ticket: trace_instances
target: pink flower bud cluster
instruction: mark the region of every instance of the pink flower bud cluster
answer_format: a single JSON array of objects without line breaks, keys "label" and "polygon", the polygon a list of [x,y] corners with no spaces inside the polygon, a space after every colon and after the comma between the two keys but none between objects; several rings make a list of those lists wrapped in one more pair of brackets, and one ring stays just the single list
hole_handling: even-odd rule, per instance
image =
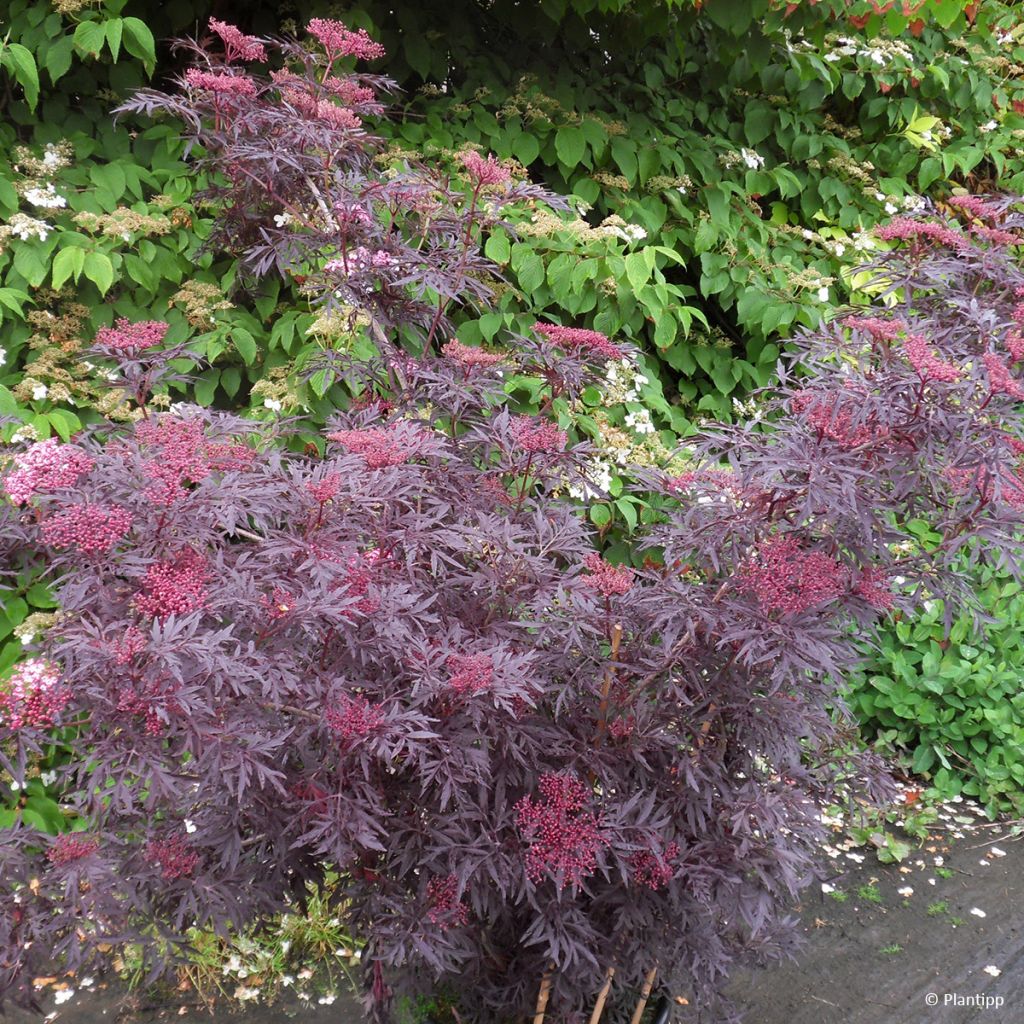
[{"label": "pink flower bud cluster", "polygon": [[741,564],[736,573],[736,580],[740,591],[754,595],[764,611],[786,614],[798,614],[836,599],[844,590],[845,576],[843,568],[838,562],[819,551],[805,552],[793,536],[773,538],[761,544],[755,555]]},{"label": "pink flower bud cluster", "polygon": [[225,58],[229,63],[236,60],[266,62],[268,58],[264,45],[258,38],[244,34],[235,26],[211,17],[209,21],[209,28],[221,38],[225,47]]},{"label": "pink flower bud cluster", "polygon": [[997,354],[989,352],[983,355],[983,361],[987,371],[991,392],[1005,394],[1019,401],[1024,401],[1024,386],[1013,377],[1008,366]]},{"label": "pink flower bud cluster", "polygon": [[1013,328],[1008,331],[1006,339],[1006,345],[1013,362],[1019,362],[1024,360],[1024,332],[1017,328]]},{"label": "pink flower bud cluster", "polygon": [[[987,502],[994,500],[995,486],[992,476],[983,465],[969,468],[947,467],[943,474],[957,494],[976,493]],[[1003,503],[1018,511],[1024,509],[1024,477],[1018,471],[1004,469],[1000,474],[1000,498]]]},{"label": "pink flower bud cluster", "polygon": [[185,76],[187,84],[191,87],[200,90],[214,92],[221,95],[248,96],[255,96],[257,92],[255,83],[247,75],[219,74],[202,70],[198,68],[188,68]]},{"label": "pink flower bud cluster", "polygon": [[457,876],[449,875],[443,878],[434,878],[429,881],[427,887],[427,899],[429,906],[427,917],[431,924],[440,926],[444,929],[463,926],[468,922],[469,909],[459,898]]},{"label": "pink flower bud cluster", "polygon": [[113,658],[115,664],[119,666],[125,666],[145,650],[148,642],[145,634],[135,626],[129,626],[120,637],[114,639],[108,643],[107,648]]},{"label": "pink flower bud cluster", "polygon": [[525,859],[526,875],[535,885],[549,874],[560,875],[560,887],[578,883],[595,870],[598,851],[607,844],[597,815],[585,809],[592,795],[588,787],[576,777],[565,774],[546,774],[539,779],[540,799],[535,801],[529,796],[522,798],[516,805],[518,828],[529,844]]},{"label": "pink flower bud cluster", "polygon": [[461,162],[471,177],[481,186],[494,186],[507,183],[511,178],[511,172],[506,166],[490,154],[485,158],[475,151],[468,151],[461,154]]},{"label": "pink flower bud cluster", "polygon": [[68,689],[62,686],[58,669],[50,663],[40,658],[31,658],[16,665],[4,689],[0,690],[0,724],[15,730],[25,727],[48,727],[54,724],[57,716],[69,703],[71,695]]},{"label": "pink flower bud cluster", "polygon": [[172,615],[183,615],[205,608],[208,600],[207,585],[210,574],[210,569],[204,558],[192,548],[187,548],[172,558],[151,564],[145,573],[142,589],[134,598],[135,607],[142,614],[152,618],[162,619]]},{"label": "pink flower bud cluster", "polygon": [[451,674],[448,681],[449,688],[459,697],[471,696],[488,688],[493,680],[493,660],[489,655],[477,654],[475,655],[452,655],[447,659],[446,666]]},{"label": "pink flower bud cluster", "polygon": [[891,342],[897,339],[901,331],[905,330],[905,325],[900,321],[876,317],[850,316],[840,321],[841,325],[850,329],[869,333],[875,341]]},{"label": "pink flower bud cluster", "polygon": [[612,343],[606,335],[592,330],[569,327],[547,323],[538,323],[534,325],[534,330],[548,338],[551,343],[561,348],[568,353],[585,353],[607,360],[623,358],[624,351],[621,347]]},{"label": "pink flower bud cluster", "polygon": [[281,99],[292,106],[299,114],[327,122],[331,126],[340,130],[356,130],[362,128],[362,120],[348,107],[340,106],[327,99],[318,99],[301,88],[281,88]]},{"label": "pink flower bud cluster", "polygon": [[343,257],[338,257],[330,260],[325,264],[324,269],[329,272],[337,272],[348,274],[384,269],[394,265],[394,258],[384,250],[371,251],[363,246],[358,246],[349,252]]},{"label": "pink flower bud cluster", "polygon": [[794,413],[803,414],[806,423],[822,438],[832,440],[844,448],[850,449],[881,440],[887,435],[887,431],[879,427],[869,419],[855,426],[853,412],[839,407],[841,402],[850,400],[839,395],[823,397],[804,391],[791,400],[791,408]]},{"label": "pink flower bud cluster", "polygon": [[674,863],[679,856],[680,850],[678,843],[670,842],[660,856],[649,850],[641,850],[633,854],[630,860],[634,881],[639,885],[657,891],[669,884],[675,873]]},{"label": "pink flower bud cluster", "polygon": [[182,836],[173,836],[166,839],[150,841],[146,847],[145,855],[147,860],[160,868],[164,881],[172,881],[191,876],[199,864],[199,854],[190,848]]},{"label": "pink flower bud cluster", "polygon": [[14,456],[15,469],[4,478],[4,486],[11,499],[17,504],[27,503],[33,495],[70,487],[76,484],[79,478],[93,469],[95,461],[77,446],[59,443],[54,437],[34,444],[24,452]]},{"label": "pink flower bud cluster", "polygon": [[131,514],[120,506],[77,504],[69,507],[46,520],[42,527],[42,536],[46,543],[57,548],[73,547],[84,553],[108,552],[129,533],[133,520]]},{"label": "pink flower bud cluster", "polygon": [[974,225],[971,229],[971,234],[993,245],[1002,246],[1021,245],[1024,241],[1020,235],[998,228],[982,225]]},{"label": "pink flower bud cluster", "polygon": [[891,589],[890,577],[887,571],[879,567],[868,567],[863,569],[857,581],[853,587],[853,592],[860,597],[876,610],[884,612],[890,611],[895,605],[895,596]]},{"label": "pink flower bud cluster", "polygon": [[327,434],[328,439],[343,445],[352,453],[361,456],[368,468],[377,469],[403,464],[409,461],[417,452],[416,437],[400,437],[394,427],[384,428],[367,428],[337,431]]},{"label": "pink flower bud cluster", "polygon": [[487,351],[481,348],[465,345],[453,338],[441,348],[444,356],[459,365],[467,369],[488,368],[501,364],[505,358],[502,354]]},{"label": "pink flower bud cluster", "polygon": [[337,706],[329,708],[325,711],[324,719],[329,729],[345,742],[350,742],[364,737],[376,731],[384,724],[386,717],[380,706],[372,703],[361,695],[351,696],[346,695],[338,702]]},{"label": "pink flower bud cluster", "polygon": [[596,552],[585,557],[584,564],[591,574],[581,578],[582,584],[605,597],[620,596],[629,592],[633,585],[633,570],[627,566],[615,566],[607,562]]},{"label": "pink flower bud cluster", "polygon": [[962,250],[970,247],[969,241],[962,235],[936,222],[920,221],[905,217],[895,217],[886,225],[876,229],[875,235],[882,240],[895,240],[928,241],[957,250]]},{"label": "pink flower bud cluster", "polygon": [[612,738],[622,740],[627,739],[634,734],[636,726],[636,719],[634,715],[627,715],[625,716],[616,718],[608,723],[608,733]]},{"label": "pink flower bud cluster", "polygon": [[923,381],[931,380],[948,383],[958,382],[961,378],[961,372],[956,366],[939,358],[930,350],[924,337],[918,334],[911,333],[906,336],[903,347],[908,359]]},{"label": "pink flower bud cluster", "polygon": [[125,688],[119,693],[116,709],[121,714],[143,717],[145,734],[152,737],[159,736],[164,733],[166,724],[159,714],[154,699],[140,694],[129,688]]},{"label": "pink flower bud cluster", "polygon": [[667,478],[664,485],[668,491],[678,494],[696,487],[714,487],[722,491],[738,494],[740,490],[740,485],[735,473],[729,470],[709,469],[688,471],[673,477]]},{"label": "pink flower bud cluster", "polygon": [[351,30],[340,21],[330,19],[314,18],[307,24],[307,31],[317,39],[325,49],[329,58],[333,61],[343,57],[352,56],[359,60],[370,61],[383,57],[386,52],[384,47],[370,38],[365,29]]},{"label": "pink flower bud cluster", "polygon": [[96,333],[95,344],[116,353],[125,354],[153,348],[161,343],[170,325],[162,321],[148,321],[132,322],[124,318],[119,318],[113,327],[103,327]]},{"label": "pink flower bud cluster", "polygon": [[323,504],[334,499],[339,491],[342,479],[340,473],[330,473],[323,476],[319,481],[308,481],[305,485],[306,490],[317,503]]},{"label": "pink flower bud cluster", "polygon": [[374,102],[376,97],[374,90],[370,87],[361,85],[349,78],[340,78],[329,74],[323,81],[323,86],[346,105],[356,106]]},{"label": "pink flower bud cluster", "polygon": [[563,451],[567,440],[566,433],[559,430],[555,424],[549,422],[537,421],[525,416],[514,418],[512,425],[512,436],[521,450],[533,454],[552,454]]},{"label": "pink flower bud cluster", "polygon": [[982,197],[973,195],[951,196],[947,201],[949,206],[962,210],[982,220],[992,220],[997,214],[995,208],[989,205]]},{"label": "pink flower bud cluster", "polygon": [[56,866],[62,866],[92,855],[99,849],[100,845],[98,838],[78,833],[64,833],[55,837],[46,854],[49,861]]}]

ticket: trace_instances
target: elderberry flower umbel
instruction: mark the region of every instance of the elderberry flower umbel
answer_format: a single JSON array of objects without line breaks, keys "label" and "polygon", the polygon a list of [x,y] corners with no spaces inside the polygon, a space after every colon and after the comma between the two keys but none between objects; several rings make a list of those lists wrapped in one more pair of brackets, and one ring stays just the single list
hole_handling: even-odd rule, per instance
[{"label": "elderberry flower umbel", "polygon": [[349,742],[365,737],[376,731],[382,726],[386,719],[383,710],[360,695],[351,696],[345,695],[332,707],[327,708],[324,715],[324,720],[331,731],[344,741]]},{"label": "elderberry flower umbel", "polygon": [[191,876],[199,864],[199,856],[197,852],[190,849],[185,839],[180,836],[172,836],[165,839],[152,840],[146,845],[145,855],[146,859],[160,868],[164,881],[172,881]]},{"label": "elderberry flower umbel", "polygon": [[625,351],[619,346],[614,344],[606,335],[592,330],[569,327],[547,323],[538,323],[533,326],[535,331],[545,336],[548,340],[568,353],[583,353],[603,359],[621,359]]},{"label": "elderberry flower umbel", "polygon": [[371,61],[383,57],[386,52],[384,47],[370,38],[365,29],[351,30],[340,21],[330,19],[314,18],[307,24],[307,31],[317,39],[327,52],[328,57],[332,62],[341,58],[351,56],[358,60]]},{"label": "elderberry flower umbel", "polygon": [[80,860],[93,854],[99,849],[100,843],[97,838],[79,833],[64,833],[55,837],[47,852],[47,858],[54,866],[62,866]]},{"label": "elderberry flower umbel", "polygon": [[210,575],[210,569],[204,558],[192,548],[186,548],[171,558],[151,564],[147,569],[143,579],[142,590],[134,598],[135,607],[142,615],[161,620],[171,615],[182,615],[205,608],[208,600],[207,585]]},{"label": "elderberry flower umbel", "polygon": [[456,695],[462,697],[475,694],[489,687],[493,677],[493,660],[490,656],[481,654],[471,655],[462,655],[454,654],[447,659],[447,667],[451,673],[447,684]]},{"label": "elderberry flower umbel", "polygon": [[584,564],[590,574],[582,577],[582,584],[605,597],[620,596],[629,592],[633,585],[633,570],[627,566],[615,566],[607,562],[596,552],[585,557]]},{"label": "elderberry flower umbel", "polygon": [[416,453],[415,435],[400,436],[394,427],[386,428],[367,428],[335,431],[327,435],[328,439],[342,445],[354,454],[361,456],[368,468],[376,469],[399,465],[408,462]]},{"label": "elderberry flower umbel", "polygon": [[74,445],[61,443],[52,437],[33,445],[24,452],[14,456],[15,469],[4,478],[4,486],[11,499],[17,504],[25,504],[35,495],[47,493],[75,485],[83,475],[90,472],[94,466],[93,458]]},{"label": "elderberry flower umbel", "polygon": [[936,222],[920,221],[905,217],[895,217],[888,224],[875,229],[876,236],[883,240],[895,240],[928,241],[957,250],[969,248],[970,242],[965,236]]},{"label": "elderberry flower umbel", "polygon": [[866,567],[861,573],[853,588],[853,592],[862,598],[875,610],[886,612],[892,610],[895,605],[895,596],[892,591],[889,573],[884,569],[876,567]]},{"label": "elderberry flower umbel", "polygon": [[255,96],[257,92],[255,84],[247,75],[219,74],[196,68],[191,68],[186,71],[185,80],[190,87],[223,95]]},{"label": "elderberry flower umbel", "polygon": [[598,852],[607,844],[597,814],[585,809],[593,794],[581,780],[572,775],[560,774],[544,774],[539,781],[541,799],[535,800],[529,796],[523,797],[516,806],[519,830],[529,844],[525,859],[526,876],[535,886],[551,874],[558,878],[560,887],[570,884],[577,885],[596,868]]},{"label": "elderberry flower umbel", "polygon": [[673,879],[675,872],[675,862],[679,855],[680,849],[678,843],[672,842],[665,847],[663,854],[658,855],[650,850],[640,850],[633,854],[630,860],[634,880],[639,885],[655,892],[663,888]]},{"label": "elderberry flower umbel", "polygon": [[1008,366],[996,353],[984,353],[983,360],[988,376],[989,386],[992,392],[1005,394],[1019,401],[1024,400],[1024,386],[1013,377]]},{"label": "elderberry flower umbel", "polygon": [[94,345],[114,353],[126,355],[155,347],[161,343],[170,325],[163,321],[149,321],[131,322],[124,318],[119,318],[113,327],[104,327],[97,332]]},{"label": "elderberry flower umbel", "polygon": [[905,325],[900,321],[871,316],[849,316],[840,321],[841,325],[850,329],[867,332],[875,341],[891,342],[897,339],[900,333],[905,329]]},{"label": "elderberry flower umbel", "polygon": [[490,154],[486,158],[474,151],[468,151],[461,154],[460,158],[463,165],[470,176],[479,186],[495,186],[507,183],[511,178],[511,173],[507,167]]},{"label": "elderberry flower umbel", "polygon": [[511,431],[516,444],[522,451],[532,454],[553,454],[564,450],[567,439],[566,433],[558,429],[555,424],[547,421],[534,420],[524,415],[513,419]]},{"label": "elderberry flower umbel", "polygon": [[42,536],[46,543],[58,548],[75,548],[84,553],[106,552],[127,535],[132,525],[132,516],[126,509],[116,506],[75,504],[47,519],[42,525]]},{"label": "elderberry flower umbel", "polygon": [[801,613],[834,600],[843,592],[844,572],[840,564],[820,551],[803,551],[798,541],[791,536],[774,538],[761,544],[754,556],[744,561],[736,572],[736,579],[739,589],[756,597],[764,611],[781,613],[787,615]]},{"label": "elderberry flower umbel", "polygon": [[427,884],[428,920],[444,929],[463,926],[468,922],[469,908],[459,899],[458,880],[454,874],[441,878],[433,878]]},{"label": "elderberry flower umbel", "polygon": [[0,727],[16,730],[25,727],[48,727],[55,723],[57,715],[67,706],[71,695],[68,689],[61,684],[60,672],[52,663],[40,658],[30,658],[16,665],[7,683],[0,682]]},{"label": "elderberry flower umbel", "polygon": [[442,354],[450,360],[467,369],[488,368],[498,365],[505,361],[506,357],[500,353],[490,352],[478,347],[468,346],[463,344],[454,338],[442,347]]},{"label": "elderberry flower umbel", "polygon": [[235,26],[211,17],[209,21],[209,28],[221,38],[225,48],[225,60],[230,63],[237,60],[248,61],[264,62],[268,59],[265,46],[258,38],[244,34]]},{"label": "elderberry flower umbel", "polygon": [[908,359],[923,381],[938,381],[948,383],[957,383],[961,378],[961,372],[956,366],[939,358],[932,352],[923,336],[915,333],[908,333],[903,346]]}]

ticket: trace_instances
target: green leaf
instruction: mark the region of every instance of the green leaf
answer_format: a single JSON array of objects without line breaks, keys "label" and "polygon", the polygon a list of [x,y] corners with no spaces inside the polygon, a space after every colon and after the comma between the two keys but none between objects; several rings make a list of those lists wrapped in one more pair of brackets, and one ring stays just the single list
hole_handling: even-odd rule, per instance
[{"label": "green leaf", "polygon": [[498,229],[488,237],[484,250],[487,257],[500,265],[504,265],[509,262],[511,249],[508,237],[504,230]]},{"label": "green leaf", "polygon": [[74,48],[88,56],[98,57],[106,41],[106,34],[102,23],[94,21],[83,21],[77,25],[73,37]]},{"label": "green leaf", "polygon": [[545,276],[544,265],[539,255],[532,253],[524,260],[518,271],[519,284],[524,290],[530,292],[534,291],[543,283]]},{"label": "green leaf", "polygon": [[635,293],[639,292],[647,283],[651,275],[651,268],[648,258],[644,252],[635,252],[627,255],[624,260],[626,277]]},{"label": "green leaf", "polygon": [[610,148],[613,157],[623,176],[633,185],[637,179],[638,171],[638,162],[636,152],[636,144],[629,138],[622,136],[616,136],[612,139]]},{"label": "green leaf", "polygon": [[154,38],[150,30],[140,19],[133,17],[123,18],[123,43],[126,50],[132,55],[143,61],[148,73],[152,74],[156,61]]},{"label": "green leaf", "polygon": [[592,523],[599,527],[606,526],[611,520],[611,512],[607,504],[595,504],[590,507],[589,513],[589,517]]},{"label": "green leaf", "polygon": [[196,400],[200,405],[208,406],[213,402],[220,376],[220,369],[214,368],[205,371],[197,378],[194,387]]},{"label": "green leaf", "polygon": [[523,132],[512,141],[512,152],[516,159],[525,167],[529,167],[537,158],[540,152],[540,143],[534,135]]},{"label": "green leaf", "polygon": [[576,169],[582,161],[587,149],[586,138],[582,129],[575,126],[566,126],[558,129],[555,138],[555,149],[560,163],[570,170]]},{"label": "green leaf", "polygon": [[26,101],[31,110],[35,109],[39,94],[39,75],[34,56],[28,48],[18,43],[6,43],[0,42],[0,66],[6,67],[24,91]]},{"label": "green leaf", "polygon": [[77,282],[84,268],[86,251],[78,246],[69,246],[59,250],[53,262],[52,273],[52,285],[54,289],[59,289],[73,274],[75,282]]},{"label": "green leaf", "polygon": [[252,365],[256,358],[258,351],[258,346],[252,334],[244,328],[236,327],[231,331],[231,339],[236,349],[241,355],[247,365]]},{"label": "green leaf", "polygon": [[85,276],[95,284],[102,295],[105,295],[112,285],[114,277],[114,270],[111,260],[106,254],[94,251],[86,254],[84,258],[83,269]]},{"label": "green leaf", "polygon": [[64,35],[47,48],[44,60],[44,66],[54,85],[71,68],[74,40],[71,35]]},{"label": "green leaf", "polygon": [[105,33],[108,46],[114,62],[116,63],[120,52],[123,30],[123,23],[121,18],[113,18],[105,23]]}]

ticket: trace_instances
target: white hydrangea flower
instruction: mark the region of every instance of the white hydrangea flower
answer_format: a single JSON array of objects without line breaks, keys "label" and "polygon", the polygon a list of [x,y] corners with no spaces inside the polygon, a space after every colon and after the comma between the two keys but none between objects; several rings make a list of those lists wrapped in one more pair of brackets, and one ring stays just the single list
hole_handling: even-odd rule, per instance
[{"label": "white hydrangea flower", "polygon": [[983,133],[989,133],[996,130],[998,128],[998,124],[995,120],[991,120],[979,127],[979,131]]},{"label": "white hydrangea flower", "polygon": [[823,286],[818,289],[817,294],[818,300],[822,302],[827,302],[830,296],[829,293],[829,289],[827,286]]},{"label": "white hydrangea flower", "polygon": [[33,206],[50,209],[64,208],[67,204],[66,199],[57,193],[52,184],[47,184],[45,188],[34,188],[26,190],[23,197]]},{"label": "white hydrangea flower", "polygon": [[281,401],[270,398],[264,399],[264,407],[272,411],[280,411],[282,407]]},{"label": "white hydrangea flower", "polygon": [[33,218],[21,213],[18,213],[11,217],[7,224],[12,234],[16,235],[20,240],[26,241],[35,236],[40,241],[45,241],[52,229],[50,225],[43,221]]},{"label": "white hydrangea flower", "polygon": [[765,166],[765,159],[755,151],[747,148],[742,148],[740,152],[743,161],[749,168],[755,170]]},{"label": "white hydrangea flower", "polygon": [[33,400],[38,401],[44,400],[48,394],[48,387],[44,384],[38,384],[33,388],[32,395]]},{"label": "white hydrangea flower", "polygon": [[284,227],[291,223],[292,217],[289,213],[285,212],[283,213],[274,215],[273,219],[276,226],[280,228]]},{"label": "white hydrangea flower", "polygon": [[884,209],[887,214],[893,215],[898,212],[898,207],[894,203],[890,202],[885,202]]}]

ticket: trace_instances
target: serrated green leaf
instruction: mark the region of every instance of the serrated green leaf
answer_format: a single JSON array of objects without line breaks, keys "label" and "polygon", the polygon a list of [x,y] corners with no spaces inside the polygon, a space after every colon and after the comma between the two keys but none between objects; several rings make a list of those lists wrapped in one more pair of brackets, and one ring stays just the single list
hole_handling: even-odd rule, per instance
[{"label": "serrated green leaf", "polygon": [[34,110],[38,101],[39,91],[39,76],[35,58],[30,50],[20,43],[5,43],[0,40],[0,65],[6,68],[22,88],[29,108]]},{"label": "serrated green leaf", "polygon": [[78,24],[73,35],[74,48],[84,55],[98,57],[106,41],[106,34],[102,23],[95,21],[83,21]]},{"label": "serrated green leaf", "polygon": [[96,285],[102,295],[105,295],[112,285],[114,277],[114,270],[110,258],[104,253],[93,251],[85,254],[82,270],[84,275]]},{"label": "serrated green leaf", "polygon": [[58,251],[53,261],[52,272],[52,285],[54,289],[59,289],[71,276],[77,282],[84,268],[86,252],[79,246],[66,246]]},{"label": "serrated green leaf", "polygon": [[147,72],[151,74],[156,62],[154,38],[150,30],[140,19],[133,17],[123,18],[123,44],[128,53],[142,60],[147,68]]},{"label": "serrated green leaf", "polygon": [[587,141],[582,128],[570,125],[558,129],[555,138],[555,149],[560,163],[571,171],[579,166],[587,149]]},{"label": "serrated green leaf", "polygon": [[231,330],[231,339],[235,347],[240,354],[247,365],[252,365],[256,358],[258,351],[258,347],[254,337],[246,328],[236,327]]}]

